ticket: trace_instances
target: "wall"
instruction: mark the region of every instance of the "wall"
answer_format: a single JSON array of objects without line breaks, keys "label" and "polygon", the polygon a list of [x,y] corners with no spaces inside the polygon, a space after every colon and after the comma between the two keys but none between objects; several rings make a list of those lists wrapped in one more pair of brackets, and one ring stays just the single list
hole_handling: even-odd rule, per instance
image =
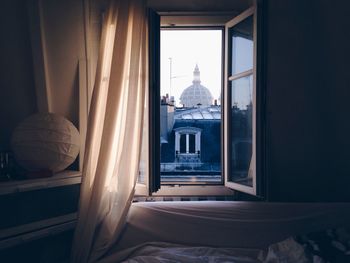
[{"label": "wall", "polygon": [[[11,134],[16,125],[26,117],[38,111],[34,77],[39,69],[33,65],[32,46],[30,33],[31,26],[27,7],[27,3],[32,4],[37,2],[41,3],[43,33],[46,50],[45,55],[47,70],[47,77],[51,95],[51,111],[62,115],[66,117],[79,127],[79,100],[78,61],[86,57],[85,50],[83,1],[79,0],[41,0],[35,1],[7,0],[1,1],[0,16],[0,33],[1,37],[0,46],[0,150],[10,150],[10,140]],[[4,213],[0,225],[0,232],[8,228],[71,213],[77,211],[80,184],[69,185],[41,190],[9,194],[1,197],[0,210]],[[25,255],[30,262],[42,262],[65,261],[52,256],[57,256],[56,251],[64,250],[60,256],[68,258],[72,231],[55,236],[50,236],[42,240],[28,243],[15,248],[0,251],[0,262],[16,262],[23,261]],[[14,251],[21,252],[14,255]],[[45,256],[50,258],[45,260]]]},{"label": "wall", "polygon": [[51,111],[62,115],[66,117],[78,127],[79,123],[79,79],[78,68],[80,59],[85,59],[84,24],[83,1],[62,0],[62,1],[47,0],[41,2],[42,6],[44,38],[47,53],[48,81],[51,94],[51,100],[52,104]]},{"label": "wall", "polygon": [[217,0],[213,1],[209,0],[204,1],[202,0],[175,0],[177,1],[171,0],[147,0],[147,5],[152,8],[158,11],[190,11],[188,12],[195,11],[193,12],[202,11],[211,11],[209,12],[216,11],[220,12],[223,11],[236,11],[241,12],[250,7],[254,0],[234,0],[236,1],[228,0]]},{"label": "wall", "polygon": [[[349,110],[347,106],[350,95],[350,74],[346,73],[350,61],[348,48],[350,43],[347,33],[350,23],[348,17],[349,1],[343,0],[332,1],[328,0],[263,0],[267,5],[266,15],[267,21],[265,33],[267,61],[266,65],[267,117],[267,190],[266,197],[272,201],[350,201],[350,166],[349,162],[350,132]],[[250,1],[220,1],[200,3],[196,1],[168,1],[148,0],[149,6],[161,11],[199,10],[224,11],[234,9],[241,11],[250,6]]]},{"label": "wall", "polygon": [[[267,0],[267,70],[268,174],[269,199],[281,201],[350,200],[348,188],[350,184],[350,167],[349,163],[350,129],[348,102],[349,94],[350,75],[347,71],[350,59],[348,49],[350,45],[347,32],[350,25],[346,11],[350,4],[345,1],[317,1],[287,0],[279,1]],[[0,21],[0,30],[2,37],[0,44],[0,90],[0,145],[1,149],[8,149],[10,134],[19,121],[37,110],[36,104],[30,42],[27,24],[26,6],[20,0],[12,1],[2,1]],[[84,57],[84,34],[82,1],[52,1],[43,1],[45,34],[47,40],[50,83],[54,100],[53,109],[67,117],[77,124],[78,112],[78,95],[77,68],[79,59]],[[99,38],[99,12],[96,12],[95,21],[94,37]],[[95,39],[94,44],[95,58],[98,46]]]},{"label": "wall", "polygon": [[[13,130],[20,121],[31,114],[37,112],[37,104],[35,92],[34,73],[37,69],[33,67],[32,50],[29,29],[29,22],[26,1],[2,1],[1,5],[0,28],[1,39],[0,44],[0,86],[1,90],[0,103],[0,150],[9,150],[10,138]],[[47,0],[49,1],[41,1],[42,9],[42,23],[46,48],[47,76],[51,98],[51,111],[63,115],[79,127],[79,86],[78,61],[86,57],[85,50],[83,1],[72,1],[68,0],[60,1]]]},{"label": "wall", "polygon": [[89,40],[88,42],[89,56],[90,67],[89,70],[90,74],[89,75],[89,85],[88,102],[90,103],[93,88],[95,79],[97,65],[99,52],[103,18],[108,7],[108,0],[100,0],[98,1],[94,0],[90,0],[90,10],[89,19],[90,17],[89,26],[89,32],[88,36]]},{"label": "wall", "polygon": [[350,61],[348,49],[350,42],[346,35],[350,25],[346,10],[349,5],[346,1],[296,1],[292,0],[272,1],[268,3],[267,18],[267,103],[268,137],[268,196],[270,200],[283,201],[350,201],[349,187],[350,183],[349,147],[350,141],[350,134],[349,109],[346,105],[350,94],[349,84],[350,78],[346,71]]},{"label": "wall", "polygon": [[20,121],[31,114],[37,111],[34,82],[29,31],[28,30],[28,20],[26,7],[21,0],[8,0],[1,2],[0,21],[0,33],[1,37],[0,46],[0,151],[9,150],[10,146],[10,138],[13,130]]}]

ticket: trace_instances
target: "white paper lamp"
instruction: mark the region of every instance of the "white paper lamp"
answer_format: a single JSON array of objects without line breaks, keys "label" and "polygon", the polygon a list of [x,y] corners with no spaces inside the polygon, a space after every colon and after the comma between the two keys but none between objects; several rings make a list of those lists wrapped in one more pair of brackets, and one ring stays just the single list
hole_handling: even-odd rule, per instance
[{"label": "white paper lamp", "polygon": [[73,163],[79,153],[80,143],[80,139],[79,132],[73,124],[65,118],[59,115],[50,113],[39,113],[30,116],[19,124],[15,129],[12,135],[11,145],[16,161],[24,168],[30,171],[48,171],[57,172],[63,170]]}]

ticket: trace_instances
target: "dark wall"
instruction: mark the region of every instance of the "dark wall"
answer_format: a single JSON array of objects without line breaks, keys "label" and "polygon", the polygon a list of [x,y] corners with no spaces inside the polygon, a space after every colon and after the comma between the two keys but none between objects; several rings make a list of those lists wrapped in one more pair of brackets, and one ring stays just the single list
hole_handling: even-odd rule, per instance
[{"label": "dark wall", "polygon": [[77,127],[79,127],[79,60],[84,60],[85,56],[85,45],[83,5],[83,1],[61,0],[62,1],[46,0],[42,2],[42,20],[44,32],[44,39],[46,47],[47,71],[51,96],[51,111],[65,117],[69,120]]},{"label": "dark wall", "polygon": [[1,38],[0,43],[0,150],[9,150],[9,143],[12,132],[17,123],[37,110],[34,82],[30,39],[26,6],[22,0],[8,0],[1,1],[0,16],[0,34]]},{"label": "dark wall", "polygon": [[268,129],[268,199],[279,201],[350,201],[349,187],[350,183],[350,164],[349,160],[350,132],[349,110],[348,103],[350,95],[349,53],[350,42],[348,33],[350,24],[346,10],[350,7],[349,2],[343,1],[315,1],[291,0],[277,1],[269,0],[267,4],[267,111]]},{"label": "dark wall", "polygon": [[[1,38],[0,45],[0,150],[9,150],[9,143],[12,132],[18,123],[26,117],[37,111],[37,105],[34,73],[36,69],[33,65],[29,18],[27,6],[27,1],[15,0],[1,1],[0,16],[0,34]],[[51,111],[62,115],[74,123],[79,128],[79,100],[78,61],[85,58],[83,12],[83,6],[81,1],[42,1],[42,13],[43,41],[46,47],[45,51],[48,83],[50,92]],[[32,0],[33,9],[38,8]]]},{"label": "dark wall", "polygon": [[[348,100],[350,96],[349,52],[350,42],[348,35],[350,23],[348,18],[349,2],[345,0],[308,0],[267,0],[267,91],[268,149],[267,155],[268,165],[268,196],[270,200],[291,201],[315,201],[327,200],[350,201],[350,195],[348,189],[350,185],[350,166],[349,162],[350,128]],[[26,5],[20,0],[8,0],[1,3],[0,28],[0,150],[9,148],[9,140],[11,132],[18,122],[37,110],[36,104],[30,42],[27,21]]]},{"label": "dark wall", "polygon": [[[10,151],[10,140],[13,130],[21,120],[38,111],[37,105],[31,42],[27,5],[28,1],[18,0],[3,0],[0,5],[0,134],[0,151]],[[81,34],[77,36],[77,31],[81,33],[82,24],[82,1],[74,1],[69,5],[70,1],[64,1],[64,7],[69,6],[69,11],[61,7],[60,14],[65,23],[60,23],[58,18],[50,24],[46,23],[46,28],[52,34],[47,34],[47,43],[54,42],[53,36],[56,32],[54,22],[65,27],[64,31],[60,31],[59,38],[49,51],[49,62],[52,62],[49,73],[55,74],[55,78],[60,78],[61,82],[57,82],[53,86],[58,90],[53,91],[54,112],[60,113],[78,124],[78,110],[79,106],[78,93],[78,85],[74,81],[77,69],[77,62],[84,50],[80,48],[83,42],[82,40],[78,43],[79,47],[73,46],[78,50],[75,54],[64,45],[69,37],[69,41],[82,38]],[[65,186],[21,193],[17,193],[0,196],[0,208],[1,214],[0,231],[12,227],[67,214],[77,212],[80,185]],[[64,249],[61,256],[67,258],[69,254],[69,250],[72,233],[63,233],[64,238],[51,236],[36,242],[29,242],[18,247],[0,251],[0,262],[21,262],[25,259],[29,262],[59,262],[64,261],[57,257],[50,257],[56,254],[50,249],[60,250]],[[71,67],[66,67],[62,61],[67,55],[75,62],[74,66],[70,61],[64,61]],[[54,63],[54,55],[60,52],[61,58],[60,63]],[[72,80],[72,85],[66,85],[67,74]],[[73,16],[77,18],[76,23],[69,23]],[[50,14],[50,10],[44,9],[45,14]],[[63,98],[62,93],[71,98]],[[66,47],[67,54],[63,54]],[[51,1],[57,3],[62,1]],[[56,19],[57,15],[52,17]]]}]

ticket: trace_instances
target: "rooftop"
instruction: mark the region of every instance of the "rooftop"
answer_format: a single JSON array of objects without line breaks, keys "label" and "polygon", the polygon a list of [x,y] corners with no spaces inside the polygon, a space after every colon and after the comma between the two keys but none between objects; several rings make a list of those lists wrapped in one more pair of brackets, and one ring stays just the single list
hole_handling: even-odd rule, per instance
[{"label": "rooftop", "polygon": [[190,120],[192,119],[197,120],[205,119],[208,120],[220,120],[221,118],[221,106],[217,105],[212,105],[207,107],[185,108],[177,108],[175,112],[175,117],[174,115],[175,120],[183,119]]}]

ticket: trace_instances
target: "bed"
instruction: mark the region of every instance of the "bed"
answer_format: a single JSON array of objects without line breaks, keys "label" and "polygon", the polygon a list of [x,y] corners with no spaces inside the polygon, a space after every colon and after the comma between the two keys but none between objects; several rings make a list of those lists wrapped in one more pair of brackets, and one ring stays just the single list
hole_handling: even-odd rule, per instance
[{"label": "bed", "polygon": [[[327,257],[337,261],[329,262],[350,262],[350,235],[348,230],[350,225],[350,203],[275,203],[253,202],[201,201],[193,202],[146,202],[134,203],[131,207],[125,228],[117,244],[101,262],[229,262],[326,262]],[[323,254],[332,252],[320,252],[316,250],[321,246],[315,235],[324,242],[329,236],[328,244],[332,249],[336,247],[336,254],[326,255],[326,260]],[[340,230],[342,240],[333,240]],[[333,244],[338,244],[339,248]]]}]

